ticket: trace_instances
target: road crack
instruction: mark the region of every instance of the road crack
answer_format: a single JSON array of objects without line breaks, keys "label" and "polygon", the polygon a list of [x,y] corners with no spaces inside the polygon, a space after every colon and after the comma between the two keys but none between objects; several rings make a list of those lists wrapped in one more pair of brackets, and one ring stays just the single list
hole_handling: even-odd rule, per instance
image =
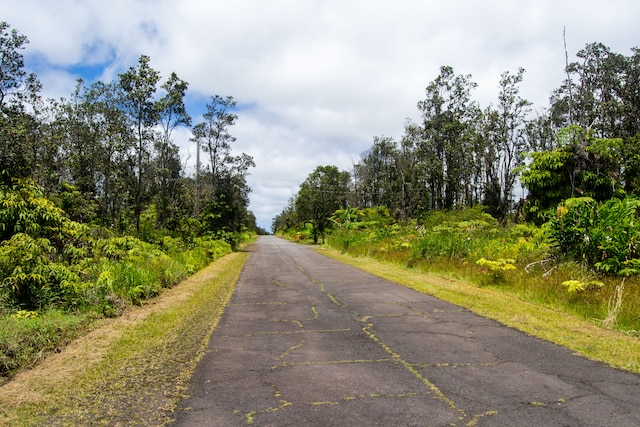
[{"label": "road crack", "polygon": [[373,341],[379,345],[383,350],[391,356],[392,360],[402,366],[416,378],[428,387],[435,399],[442,401],[458,413],[460,421],[470,419],[466,426],[474,426],[480,417],[488,415],[496,415],[497,411],[490,410],[481,414],[470,416],[462,409],[457,407],[454,401],[443,393],[436,385],[418,371],[417,365],[410,363],[404,359],[389,346],[386,344],[372,331],[373,327],[371,320],[374,317],[380,317],[381,315],[375,316],[364,316],[361,321],[366,325],[362,329],[365,334]]}]

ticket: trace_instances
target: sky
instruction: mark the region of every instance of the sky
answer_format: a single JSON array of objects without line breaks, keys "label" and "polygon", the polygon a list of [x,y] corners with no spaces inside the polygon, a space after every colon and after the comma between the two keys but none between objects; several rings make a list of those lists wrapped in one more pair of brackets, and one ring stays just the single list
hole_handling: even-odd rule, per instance
[{"label": "sky", "polygon": [[[407,120],[419,121],[417,102],[424,98],[426,86],[437,77],[441,66],[452,66],[456,74],[470,75],[478,85],[472,96],[483,108],[497,103],[499,74],[508,71],[515,74],[520,66],[527,70],[520,88],[521,96],[533,102],[534,113],[546,109],[551,92],[564,80],[565,48],[571,62],[587,43],[601,42],[614,52],[630,56],[632,47],[640,46],[638,26],[640,3],[635,0],[539,0],[533,1],[495,0],[165,0],[0,0],[0,18],[31,41],[24,51],[26,70],[36,72],[43,85],[43,98],[69,98],[79,76],[89,83],[115,81],[119,74],[136,65],[140,55],[149,55],[151,67],[161,73],[163,82],[173,72],[189,83],[187,109],[197,124],[211,95],[233,96],[239,105],[237,124],[229,130],[236,139],[233,152],[251,154],[256,164],[247,180],[252,189],[250,206],[260,226],[270,231],[273,218],[284,209],[305,178],[319,165],[333,165],[350,172],[377,135],[401,139]],[[190,129],[184,128],[174,131],[174,142],[180,147],[182,160],[192,172],[195,161],[195,145],[189,141]]]}]

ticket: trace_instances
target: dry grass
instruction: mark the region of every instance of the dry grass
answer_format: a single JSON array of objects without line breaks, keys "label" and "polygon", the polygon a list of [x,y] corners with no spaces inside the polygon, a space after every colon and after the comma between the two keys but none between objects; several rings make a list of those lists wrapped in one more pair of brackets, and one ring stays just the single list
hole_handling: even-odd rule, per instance
[{"label": "dry grass", "polygon": [[483,288],[458,280],[447,279],[433,274],[420,273],[410,269],[394,265],[381,263],[365,257],[353,257],[328,248],[320,252],[330,257],[360,269],[419,291],[467,308],[476,313],[493,319],[531,335],[562,345],[588,358],[604,362],[612,366],[640,373],[640,339],[617,331],[607,329],[564,313],[524,301],[515,296],[490,289]]},{"label": "dry grass", "polygon": [[220,259],[174,288],[169,289],[143,306],[130,308],[119,318],[105,320],[93,331],[69,344],[61,353],[50,356],[34,368],[17,374],[14,379],[0,388],[0,426],[24,426],[44,423],[50,425],[158,425],[169,421],[171,413],[195,367],[222,312],[247,257],[247,253],[234,253]]}]

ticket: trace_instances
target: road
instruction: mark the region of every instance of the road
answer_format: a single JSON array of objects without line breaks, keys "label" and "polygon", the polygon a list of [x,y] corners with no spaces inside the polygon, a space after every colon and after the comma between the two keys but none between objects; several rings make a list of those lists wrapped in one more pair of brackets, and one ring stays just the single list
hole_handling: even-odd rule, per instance
[{"label": "road", "polygon": [[325,257],[304,246],[269,236],[259,238],[238,282],[233,297],[192,380],[189,395],[176,413],[175,426],[604,426],[640,426],[640,377],[575,355],[567,349],[527,335],[459,307],[362,272]]}]

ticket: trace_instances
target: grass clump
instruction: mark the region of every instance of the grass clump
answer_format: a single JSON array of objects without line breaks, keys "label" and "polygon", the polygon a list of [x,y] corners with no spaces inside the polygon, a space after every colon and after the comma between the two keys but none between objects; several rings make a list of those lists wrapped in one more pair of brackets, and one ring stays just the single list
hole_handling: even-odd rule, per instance
[{"label": "grass clump", "polygon": [[84,330],[96,320],[96,316],[91,313],[71,314],[54,309],[42,312],[22,310],[14,313],[0,316],[0,379],[9,377],[19,369],[32,366],[39,361],[47,354],[59,351],[69,342],[77,337],[80,332]]}]

